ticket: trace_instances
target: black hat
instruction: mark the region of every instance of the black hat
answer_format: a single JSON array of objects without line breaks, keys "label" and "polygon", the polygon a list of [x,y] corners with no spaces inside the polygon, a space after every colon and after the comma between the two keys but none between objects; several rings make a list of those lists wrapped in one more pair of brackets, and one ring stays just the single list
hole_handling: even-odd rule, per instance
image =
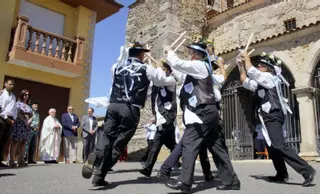
[{"label": "black hat", "polygon": [[150,50],[145,48],[143,43],[141,42],[134,42],[130,44],[129,47],[129,51],[132,50],[139,50],[143,52],[149,52]]},{"label": "black hat", "polygon": [[32,105],[37,104],[38,106],[38,101],[33,101],[29,104]]},{"label": "black hat", "polygon": [[274,66],[281,68],[282,61],[278,58],[271,54],[263,52],[264,53],[261,53],[258,59],[258,62],[266,65],[274,69],[276,67]]},{"label": "black hat", "polygon": [[200,35],[196,35],[192,37],[192,43],[188,46],[187,47],[187,48],[199,51],[204,53],[207,54],[207,45],[213,45],[213,42],[210,40],[204,38]]},{"label": "black hat", "polygon": [[172,69],[170,65],[169,65],[167,60],[166,59],[162,59],[161,62],[163,66],[167,68],[171,73],[172,71]]}]

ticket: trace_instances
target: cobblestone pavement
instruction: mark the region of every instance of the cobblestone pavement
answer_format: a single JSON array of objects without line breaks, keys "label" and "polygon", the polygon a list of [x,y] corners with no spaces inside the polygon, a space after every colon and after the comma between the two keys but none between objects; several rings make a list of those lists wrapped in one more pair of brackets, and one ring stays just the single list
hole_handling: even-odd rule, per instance
[{"label": "cobblestone pavement", "polygon": [[[110,173],[107,178],[111,185],[106,188],[98,189],[91,187],[91,180],[86,180],[81,177],[81,164],[53,164],[49,165],[43,164],[31,165],[25,168],[7,169],[0,169],[0,194],[21,194],[47,194],[51,193],[68,194],[76,194],[93,193],[97,194],[104,193],[143,194],[178,193],[167,188],[163,185],[158,183],[156,177],[146,178],[142,177],[138,171],[141,167],[139,163],[133,162],[118,163],[114,168],[114,172]],[[319,173],[315,179],[316,186],[305,188],[301,186],[304,178],[289,168],[290,181],[286,184],[280,184],[268,183],[262,177],[276,174],[270,161],[242,161],[234,163],[234,167],[241,181],[242,185],[241,191],[218,191],[214,188],[221,183],[218,181],[204,182],[200,165],[196,164],[195,183],[192,188],[193,193],[203,193],[230,194],[234,193],[241,194],[314,194],[320,194],[320,164],[315,163],[311,163]],[[155,167],[152,175],[156,176],[157,171],[162,163],[157,163]],[[213,165],[212,165],[214,174],[217,174]],[[179,173],[178,171],[173,174],[176,177]]]}]

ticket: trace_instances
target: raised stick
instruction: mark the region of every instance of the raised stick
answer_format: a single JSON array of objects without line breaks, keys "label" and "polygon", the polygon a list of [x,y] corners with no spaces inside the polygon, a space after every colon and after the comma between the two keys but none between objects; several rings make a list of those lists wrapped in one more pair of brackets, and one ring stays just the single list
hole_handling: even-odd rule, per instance
[{"label": "raised stick", "polygon": [[182,42],[172,51],[175,52],[184,44],[187,39],[185,37]]},{"label": "raised stick", "polygon": [[[176,35],[180,36],[180,34],[169,30],[165,30]],[[191,37],[187,36],[183,36],[189,40],[192,40]]]},{"label": "raised stick", "polygon": [[[152,47],[147,44],[146,47],[147,49],[151,50]],[[143,60],[144,63],[148,58],[149,57],[145,57]]]},{"label": "raised stick", "polygon": [[250,56],[255,50],[256,49],[252,49],[248,54]]},{"label": "raised stick", "polygon": [[[151,59],[148,57],[147,56],[148,60],[148,64],[151,64]],[[151,50],[150,49],[150,48],[148,44],[146,45],[147,49]]]},{"label": "raised stick", "polygon": [[187,33],[187,31],[184,31],[184,32],[180,34],[180,36],[169,46],[172,47]]},{"label": "raised stick", "polygon": [[244,51],[248,51],[247,50],[250,44],[254,34],[252,32],[250,36],[250,37],[244,50]]},{"label": "raised stick", "polygon": [[[157,61],[148,53],[146,53],[147,57],[153,61],[156,65],[159,65]],[[151,65],[152,65],[152,64],[151,63]]]}]

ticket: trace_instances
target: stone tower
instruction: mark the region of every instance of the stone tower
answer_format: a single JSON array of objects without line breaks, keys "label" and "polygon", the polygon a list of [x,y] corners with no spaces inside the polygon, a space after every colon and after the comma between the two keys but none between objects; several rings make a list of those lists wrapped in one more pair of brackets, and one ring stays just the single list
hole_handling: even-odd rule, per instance
[{"label": "stone tower", "polygon": [[[179,34],[184,31],[188,32],[187,36],[191,36],[194,34],[202,34],[204,29],[205,23],[206,4],[200,0],[138,0],[128,7],[130,8],[128,17],[126,35],[126,41],[129,42],[135,40],[140,40],[148,44],[152,47],[151,54],[155,59],[160,60],[163,56],[163,45],[170,45],[179,35],[172,33],[174,32]],[[135,156],[140,157],[139,150],[146,147],[145,130],[142,126],[148,122],[152,115],[150,98],[149,97],[145,107],[141,112],[141,117],[139,126],[137,132],[128,146],[128,152]],[[177,52],[181,57],[186,56],[186,50],[183,45]],[[165,154],[165,151],[160,154],[159,159],[162,159]],[[181,118],[181,113],[179,117]]]}]

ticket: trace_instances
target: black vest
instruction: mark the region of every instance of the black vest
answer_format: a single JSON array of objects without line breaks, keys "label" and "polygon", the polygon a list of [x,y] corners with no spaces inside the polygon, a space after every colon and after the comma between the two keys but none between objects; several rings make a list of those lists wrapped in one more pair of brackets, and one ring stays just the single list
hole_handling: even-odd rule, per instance
[{"label": "black vest", "polygon": [[165,123],[172,123],[175,121],[177,113],[177,112],[176,93],[175,88],[173,92],[171,91],[166,87],[159,87],[158,89],[157,104],[158,110],[161,115],[165,118],[167,122]]},{"label": "black vest", "polygon": [[[147,96],[147,93],[150,82],[146,74],[146,66],[142,66],[141,68],[136,71],[136,74],[142,74],[138,76],[140,77],[134,76],[130,76],[130,74],[126,72],[127,73],[121,73],[117,75],[115,69],[111,96],[110,99],[110,103],[123,103],[139,105],[143,107],[144,107]],[[130,64],[132,60],[136,63],[144,64],[142,62],[137,59],[131,59],[129,59],[128,61]],[[129,98],[130,99],[127,98],[125,90],[125,83],[127,86],[127,90]],[[132,69],[135,67],[133,66],[130,68]]]},{"label": "black vest", "polygon": [[[281,106],[279,98],[277,92],[276,87],[274,87],[270,89],[268,89],[260,85],[258,85],[258,87],[254,94],[254,99],[255,109],[258,110],[260,109],[261,116],[262,116],[264,120],[266,118],[268,114],[272,113],[275,111],[281,111]],[[271,106],[270,105],[269,113],[263,111],[262,106],[263,105],[268,102],[269,102]]]},{"label": "black vest", "polygon": [[184,106],[188,107],[188,109],[194,112],[196,112],[196,110],[199,105],[203,105],[216,104],[215,100],[215,96],[214,94],[212,78],[210,74],[210,72],[207,77],[203,79],[196,79],[193,77],[189,75],[187,75],[183,86],[182,86],[180,95],[181,101],[181,106],[182,110],[184,110]]}]

